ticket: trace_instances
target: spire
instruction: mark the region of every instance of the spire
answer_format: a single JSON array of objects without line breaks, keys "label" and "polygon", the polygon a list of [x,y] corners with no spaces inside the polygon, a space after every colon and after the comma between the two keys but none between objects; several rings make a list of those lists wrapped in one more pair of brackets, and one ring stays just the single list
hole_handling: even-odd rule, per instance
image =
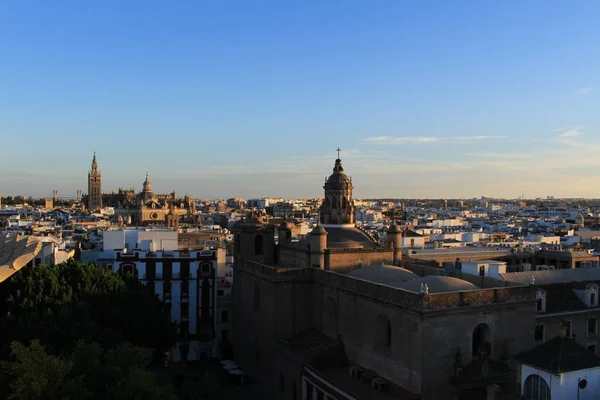
[{"label": "spire", "polygon": [[93,172],[97,172],[98,166],[96,155],[96,154],[95,150],[94,153],[92,163],[92,170]]}]

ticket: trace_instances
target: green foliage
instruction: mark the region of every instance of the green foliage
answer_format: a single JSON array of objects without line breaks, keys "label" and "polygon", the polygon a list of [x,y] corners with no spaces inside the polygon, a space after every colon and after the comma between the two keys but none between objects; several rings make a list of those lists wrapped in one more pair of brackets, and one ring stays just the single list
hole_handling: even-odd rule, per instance
[{"label": "green foliage", "polygon": [[23,269],[0,285],[0,331],[3,339],[0,345],[0,359],[7,359],[10,351],[9,344],[13,341],[24,343],[37,339],[53,354],[64,355],[71,352],[79,340],[98,343],[103,347],[112,348],[125,341],[141,347],[154,349],[157,354],[163,353],[176,341],[176,331],[168,318],[162,311],[163,305],[150,289],[133,278],[122,276],[102,267],[83,264],[70,260],[59,265]]},{"label": "green foliage", "polygon": [[25,268],[0,285],[0,330],[2,337],[0,344],[0,358],[3,362],[0,377],[0,399],[8,392],[10,399],[102,399],[112,398],[168,399],[153,375],[145,369],[176,342],[176,330],[163,310],[163,304],[149,288],[130,276],[123,276],[105,268],[69,260],[61,265]]},{"label": "green foliage", "polygon": [[80,399],[84,400],[107,399],[139,399],[162,400],[174,399],[169,389],[159,386],[154,375],[144,369],[152,356],[152,352],[124,343],[111,350],[105,350],[97,343],[86,344],[80,341],[69,356],[56,356],[49,354],[39,341],[33,341],[29,347],[14,341],[11,347],[12,362],[2,362],[2,372],[10,378],[10,394],[7,399],[50,399]]}]

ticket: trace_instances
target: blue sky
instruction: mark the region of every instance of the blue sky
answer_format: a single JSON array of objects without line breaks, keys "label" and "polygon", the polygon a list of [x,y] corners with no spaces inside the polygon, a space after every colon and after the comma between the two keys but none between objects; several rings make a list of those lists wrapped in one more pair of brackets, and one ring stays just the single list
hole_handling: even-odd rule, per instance
[{"label": "blue sky", "polygon": [[140,188],[147,170],[156,192],[176,191],[198,197],[263,196],[306,197],[321,196],[323,178],[330,173],[338,145],[347,171],[354,178],[356,197],[414,197],[535,196],[600,197],[600,2],[594,1],[273,1],[22,1],[0,1],[0,190],[2,194],[50,195],[54,188],[66,197],[85,187],[93,151],[97,151],[106,192],[121,186]]}]

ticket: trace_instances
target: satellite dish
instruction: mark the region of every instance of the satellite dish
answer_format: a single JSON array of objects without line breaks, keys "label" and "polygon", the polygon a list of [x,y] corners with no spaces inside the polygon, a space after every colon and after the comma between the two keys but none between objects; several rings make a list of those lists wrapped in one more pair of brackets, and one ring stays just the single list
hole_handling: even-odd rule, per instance
[{"label": "satellite dish", "polygon": [[585,389],[587,385],[587,379],[581,379],[578,384],[579,388],[581,389]]}]

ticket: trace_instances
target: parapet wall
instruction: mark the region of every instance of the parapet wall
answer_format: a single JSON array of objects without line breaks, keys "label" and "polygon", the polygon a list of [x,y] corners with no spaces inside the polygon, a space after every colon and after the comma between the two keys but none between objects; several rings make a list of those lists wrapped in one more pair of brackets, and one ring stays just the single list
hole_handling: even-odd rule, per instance
[{"label": "parapet wall", "polygon": [[499,287],[484,289],[442,293],[417,293],[367,281],[331,271],[327,271],[314,268],[277,268],[254,261],[246,260],[245,262],[236,264],[236,268],[241,268],[245,271],[269,281],[276,282],[309,281],[366,297],[372,300],[394,305],[418,312],[423,312],[492,304],[521,303],[519,302],[535,301],[535,291],[526,286],[506,287]]}]

